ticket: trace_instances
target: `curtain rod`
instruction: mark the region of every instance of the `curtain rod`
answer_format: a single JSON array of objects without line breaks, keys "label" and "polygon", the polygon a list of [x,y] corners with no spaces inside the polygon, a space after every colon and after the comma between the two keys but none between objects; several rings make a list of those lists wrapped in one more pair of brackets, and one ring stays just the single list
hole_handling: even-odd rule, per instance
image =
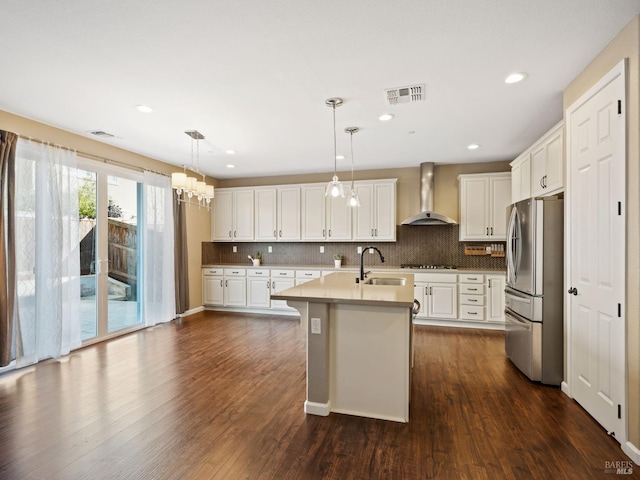
[{"label": "curtain rod", "polygon": [[163,172],[160,172],[147,168],[140,167],[132,165],[116,160],[114,160],[92,154],[49,142],[18,134],[20,138],[44,145],[49,145],[76,152],[79,155],[89,159],[99,161],[108,164],[112,164],[136,171],[142,172],[146,171],[168,177],[170,177],[170,175]]}]

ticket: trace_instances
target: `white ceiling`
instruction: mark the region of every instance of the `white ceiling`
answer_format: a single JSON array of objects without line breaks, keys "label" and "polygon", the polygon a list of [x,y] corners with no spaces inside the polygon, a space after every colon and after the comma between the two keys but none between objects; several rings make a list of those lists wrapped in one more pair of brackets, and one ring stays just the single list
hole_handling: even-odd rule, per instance
[{"label": "white ceiling", "polygon": [[[355,170],[415,166],[422,162],[463,163],[512,159],[562,118],[562,90],[640,10],[640,0],[135,0],[83,0],[47,1],[1,0],[0,109],[96,139],[87,132],[100,129],[116,136],[104,142],[176,165],[191,164],[191,140],[183,131],[197,129],[207,138],[200,142],[200,170],[217,178],[324,172],[333,170],[333,140],[332,111],[324,102],[329,97],[343,97],[344,105],[336,110],[338,151],[348,157],[338,162],[338,170],[350,169],[349,138],[343,128],[356,125],[362,130],[354,136]],[[426,101],[387,107],[384,89],[426,83]],[[502,80],[512,71],[528,71],[529,77],[521,84],[507,85]],[[133,107],[141,103],[155,108],[152,114],[140,113]],[[377,117],[383,113],[394,113],[395,119],[382,123]],[[477,142],[483,147],[471,152],[465,146]],[[238,151],[232,156],[224,153],[228,148]]]}]

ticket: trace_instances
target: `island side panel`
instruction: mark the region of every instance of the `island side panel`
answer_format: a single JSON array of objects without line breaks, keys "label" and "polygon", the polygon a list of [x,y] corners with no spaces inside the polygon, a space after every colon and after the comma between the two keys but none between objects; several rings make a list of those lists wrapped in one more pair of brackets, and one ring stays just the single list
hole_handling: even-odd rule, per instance
[{"label": "island side panel", "polygon": [[[325,303],[313,303],[309,302],[307,312],[308,321],[307,328],[307,397],[304,408],[306,413],[324,416],[328,416],[330,412],[330,394],[329,343],[330,339],[329,304]],[[314,319],[319,319],[320,329],[318,334],[314,328]]]},{"label": "island side panel", "polygon": [[330,309],[330,355],[329,364],[331,384],[330,403],[332,412],[341,413],[402,422],[409,422],[411,316],[409,309],[401,307],[387,307],[347,304],[331,304]]}]

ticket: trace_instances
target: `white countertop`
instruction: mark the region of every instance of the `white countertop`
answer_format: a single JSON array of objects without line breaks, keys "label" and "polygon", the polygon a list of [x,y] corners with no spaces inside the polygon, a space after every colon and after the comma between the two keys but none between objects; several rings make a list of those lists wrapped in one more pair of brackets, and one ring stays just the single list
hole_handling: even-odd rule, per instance
[{"label": "white countertop", "polygon": [[[373,265],[365,264],[365,271],[397,273],[405,274],[406,273],[448,273],[452,274],[461,273],[496,274],[505,274],[505,269],[460,268],[454,269],[431,269],[401,268],[397,265]],[[201,268],[212,268],[216,267],[227,268],[266,269],[280,269],[284,270],[289,269],[301,269],[342,272],[359,272],[359,266],[343,266],[340,268],[336,268],[332,265],[307,265],[289,264],[283,265],[263,264],[257,267],[247,263],[248,264],[206,264],[201,266]]]},{"label": "white countertop", "polygon": [[270,297],[276,300],[283,300],[324,303],[343,303],[403,307],[412,308],[414,300],[414,282],[413,273],[406,272],[401,274],[379,273],[369,276],[382,277],[406,278],[405,286],[368,285],[360,283],[354,283],[358,273],[350,272],[337,272],[305,283],[277,293]]}]

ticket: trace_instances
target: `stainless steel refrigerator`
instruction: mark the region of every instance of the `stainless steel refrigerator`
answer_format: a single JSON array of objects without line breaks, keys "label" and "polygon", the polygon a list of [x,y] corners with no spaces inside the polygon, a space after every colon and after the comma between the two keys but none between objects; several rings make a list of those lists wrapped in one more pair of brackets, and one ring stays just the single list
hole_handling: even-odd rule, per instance
[{"label": "stainless steel refrigerator", "polygon": [[507,246],[506,252],[507,272],[505,295],[505,323],[506,335],[505,348],[508,358],[531,380],[551,385],[560,385],[563,379],[563,258],[564,202],[562,198],[551,197],[547,198],[523,200],[508,207]]}]

